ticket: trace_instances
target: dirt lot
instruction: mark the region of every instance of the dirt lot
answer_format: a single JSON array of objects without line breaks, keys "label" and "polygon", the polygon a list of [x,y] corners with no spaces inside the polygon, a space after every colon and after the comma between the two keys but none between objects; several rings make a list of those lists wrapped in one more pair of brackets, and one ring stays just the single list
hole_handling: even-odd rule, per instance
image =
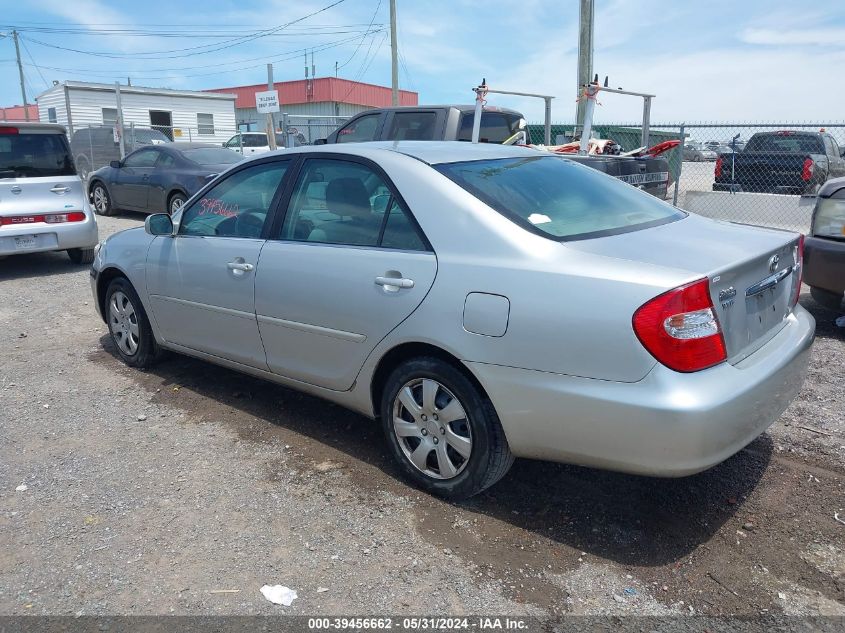
[{"label": "dirt lot", "polygon": [[[0,267],[0,614],[245,614],[250,613],[585,614],[845,614],[845,525],[833,517],[845,520],[845,330],[833,326],[834,315],[803,295],[802,302],[819,320],[811,371],[800,397],[770,431],[729,461],[703,474],[679,480],[657,480],[539,462],[518,461],[508,476],[486,494],[465,503],[451,504],[422,494],[400,479],[384,448],[379,429],[366,419],[313,398],[195,360],[174,356],[147,373],[126,368],[117,358],[92,305],[87,267],[72,266],[62,253],[5,259]],[[300,596],[289,609],[270,604],[258,591],[264,583],[291,586]],[[101,236],[139,223],[139,216],[101,220]]]}]

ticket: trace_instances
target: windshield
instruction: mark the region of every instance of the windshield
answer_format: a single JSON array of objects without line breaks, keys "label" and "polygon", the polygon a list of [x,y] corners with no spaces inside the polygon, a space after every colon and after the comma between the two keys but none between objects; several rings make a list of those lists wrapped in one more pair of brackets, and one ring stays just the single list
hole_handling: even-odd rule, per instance
[{"label": "windshield", "polygon": [[200,165],[214,165],[233,164],[238,162],[243,159],[242,155],[229,149],[219,148],[195,148],[197,149],[184,150],[182,153],[187,159]]},{"label": "windshield", "polygon": [[809,134],[799,134],[791,132],[780,132],[768,134],[756,134],[748,141],[745,151],[752,152],[769,152],[824,153],[821,139],[817,136]]},{"label": "windshield", "polygon": [[570,240],[617,234],[658,225],[685,217],[685,213],[632,186],[590,168],[552,155],[443,164],[434,167],[472,194],[522,227],[555,239]]},{"label": "windshield", "polygon": [[51,133],[32,133],[0,134],[0,178],[48,177],[53,176],[75,175],[76,173],[65,136],[61,134]]}]

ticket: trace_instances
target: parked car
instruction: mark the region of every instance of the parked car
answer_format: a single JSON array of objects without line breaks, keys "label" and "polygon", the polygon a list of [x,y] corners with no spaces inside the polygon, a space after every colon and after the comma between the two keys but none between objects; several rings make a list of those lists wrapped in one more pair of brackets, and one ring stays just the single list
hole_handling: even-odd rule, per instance
[{"label": "parked car", "polygon": [[[120,149],[119,142],[115,140],[113,127],[100,127],[80,128],[71,136],[71,147],[78,173],[83,181],[87,180],[91,172],[110,163],[115,160],[120,160]],[[126,134],[124,148],[128,152],[143,146],[169,143],[170,141],[161,131],[148,128],[135,127],[126,129]]]},{"label": "parked car", "polygon": [[[243,132],[236,134],[224,143],[223,147],[242,154],[246,156],[265,153],[271,151],[267,134],[263,132]],[[283,148],[285,144],[284,134],[280,133],[276,133],[276,142],[277,148]]]},{"label": "parked car", "polygon": [[828,133],[784,130],[773,132],[762,132],[753,134],[742,151],[721,154],[715,165],[713,191],[737,191],[806,195],[815,195],[823,183],[832,178],[845,176],[845,158],[835,139]]},{"label": "parked car", "polygon": [[716,152],[703,146],[700,142],[690,141],[685,143],[683,149],[683,160],[686,161],[699,162],[712,160],[716,160],[717,156]]},{"label": "parked car", "polygon": [[845,178],[828,180],[820,189],[812,218],[811,229],[805,243],[805,283],[810,286],[813,298],[823,305],[835,310],[840,309],[845,291]]},{"label": "parked car", "polygon": [[73,263],[91,263],[98,237],[96,220],[87,201],[82,184],[74,165],[64,127],[54,124],[28,123],[0,123],[0,256],[37,252],[65,250]]},{"label": "parked car", "polygon": [[[367,110],[355,116],[329,135],[323,142],[328,144],[385,140],[410,140],[471,141],[475,105],[435,105],[431,106],[405,106]],[[525,128],[525,120],[522,114],[513,110],[486,106],[481,115],[480,142],[491,143],[503,143]]]},{"label": "parked car", "polygon": [[[320,140],[315,144],[327,144],[392,140],[439,141],[471,141],[475,109],[475,105],[436,105],[432,106],[406,106],[368,110],[357,115],[333,132],[324,141]],[[666,197],[670,174],[668,161],[665,157],[647,158],[590,155],[586,156],[568,155],[571,159],[603,172],[614,176],[662,199]],[[515,143],[522,132],[526,132],[525,119],[520,112],[503,108],[485,107],[482,113],[480,127],[480,143]]]},{"label": "parked car", "polygon": [[659,476],[681,476],[704,470],[740,450],[774,422],[802,386],[814,333],[814,319],[799,304],[801,245],[799,234],[717,222],[687,213],[576,162],[521,147],[432,142],[388,142],[298,148],[244,161],[206,186],[174,216],[152,215],[143,227],[117,233],[103,242],[93,266],[91,290],[120,357],[130,366],[148,367],[161,349],[174,350],[317,395],[380,420],[390,451],[406,475],[419,485],[443,496],[462,497],[484,490],[505,475],[515,455]]},{"label": "parked car", "polygon": [[89,179],[88,192],[95,211],[101,215],[111,215],[120,210],[127,210],[151,213],[165,212],[174,213],[195,193],[207,183],[210,177],[222,172],[243,159],[240,154],[213,144],[180,142],[143,148],[131,153],[122,161],[117,160],[93,173]]},{"label": "parked car", "polygon": [[710,140],[704,142],[702,146],[706,149],[713,151],[717,151],[723,143],[719,141],[714,140]]}]

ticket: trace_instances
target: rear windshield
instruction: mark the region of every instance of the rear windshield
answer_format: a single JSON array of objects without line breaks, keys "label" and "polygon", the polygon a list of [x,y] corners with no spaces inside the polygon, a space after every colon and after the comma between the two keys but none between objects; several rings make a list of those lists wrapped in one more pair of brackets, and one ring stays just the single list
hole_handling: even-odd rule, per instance
[{"label": "rear windshield", "polygon": [[136,143],[152,144],[154,140],[162,143],[166,143],[170,141],[163,133],[157,130],[147,129],[134,129],[134,138]]},{"label": "rear windshield", "polygon": [[[480,142],[495,143],[502,143],[519,131],[519,124],[522,117],[518,114],[511,113],[484,111],[482,114],[479,138]],[[474,118],[474,112],[467,112],[462,115],[457,140],[462,141],[471,141]]]},{"label": "rear windshield", "polygon": [[76,173],[65,136],[61,134],[49,133],[28,133],[22,132],[17,134],[0,134],[0,178],[48,177],[53,176],[75,175]]},{"label": "rear windshield", "polygon": [[632,186],[590,168],[553,156],[524,157],[442,164],[434,167],[469,192],[522,227],[545,236],[561,240],[584,239],[622,233],[667,223],[685,217],[685,213]]},{"label": "rear windshield", "polygon": [[195,149],[185,150],[181,153],[188,159],[200,165],[212,165],[233,164],[238,162],[243,159],[242,155],[229,149],[219,148],[197,148]]},{"label": "rear windshield", "polygon": [[745,148],[746,152],[785,152],[824,154],[821,138],[814,135],[785,132],[766,134],[755,134],[748,142]]}]

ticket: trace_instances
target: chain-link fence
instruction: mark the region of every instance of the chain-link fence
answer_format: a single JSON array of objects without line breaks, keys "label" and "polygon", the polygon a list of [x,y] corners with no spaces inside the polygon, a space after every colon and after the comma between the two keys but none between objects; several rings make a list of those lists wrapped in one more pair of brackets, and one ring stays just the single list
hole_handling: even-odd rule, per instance
[{"label": "chain-link fence", "polygon": [[[155,125],[143,126],[132,123],[124,125],[122,131],[115,125],[100,125],[74,126],[74,131],[70,138],[71,147],[78,173],[85,181],[92,172],[115,161],[120,161],[134,151],[143,147],[164,144],[205,144],[223,147],[247,157],[270,151],[270,143],[265,129],[266,121],[241,123],[235,128],[223,128],[212,123],[206,126],[192,127]],[[312,144],[319,139],[324,139],[345,121],[347,117],[321,116],[307,116],[278,114],[273,118],[277,128],[275,135],[277,148]]]},{"label": "chain-link fence", "polygon": [[[648,145],[653,146],[666,141],[681,141],[678,146],[662,154],[670,162],[670,185],[668,199],[683,209],[712,218],[804,232],[808,232],[817,189],[828,179],[845,176],[845,123],[709,123],[651,124]],[[614,140],[624,153],[641,147],[642,124],[593,124],[593,137]],[[575,135],[575,125],[557,124],[551,127],[553,143],[564,143]],[[541,143],[543,139],[542,125],[530,125],[531,142]]]}]

